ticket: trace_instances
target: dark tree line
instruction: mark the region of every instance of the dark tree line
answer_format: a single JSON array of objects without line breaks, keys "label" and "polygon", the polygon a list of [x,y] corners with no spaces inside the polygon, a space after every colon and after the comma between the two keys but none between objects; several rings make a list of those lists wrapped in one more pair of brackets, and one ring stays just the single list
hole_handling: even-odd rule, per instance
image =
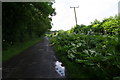
[{"label": "dark tree line", "polygon": [[50,30],[52,26],[51,25],[51,24],[52,19],[50,18],[56,14],[55,11],[56,10],[52,8],[52,4],[54,3],[50,2],[38,2],[40,3],[34,2],[19,2],[21,3],[16,2],[12,2],[6,3],[8,2],[3,2],[2,5],[2,26],[3,26],[2,28],[3,50],[7,48],[8,46],[15,45],[17,43],[19,43],[27,41],[31,39],[39,37],[45,33],[46,31]]}]

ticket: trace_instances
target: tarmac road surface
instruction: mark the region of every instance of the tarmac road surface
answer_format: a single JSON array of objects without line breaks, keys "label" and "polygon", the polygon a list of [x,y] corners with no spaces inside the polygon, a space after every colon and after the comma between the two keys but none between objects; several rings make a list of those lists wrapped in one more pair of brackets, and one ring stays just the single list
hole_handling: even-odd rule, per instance
[{"label": "tarmac road surface", "polygon": [[50,45],[49,40],[47,37],[44,37],[44,39],[42,41],[35,45],[29,48],[23,52],[18,55],[14,57],[8,61],[4,63],[3,62],[2,69],[2,77],[3,79],[10,78],[21,78],[19,79],[28,78],[35,78],[33,79],[42,78],[64,78],[60,76],[55,70],[55,63],[57,60],[55,56],[55,54]]}]

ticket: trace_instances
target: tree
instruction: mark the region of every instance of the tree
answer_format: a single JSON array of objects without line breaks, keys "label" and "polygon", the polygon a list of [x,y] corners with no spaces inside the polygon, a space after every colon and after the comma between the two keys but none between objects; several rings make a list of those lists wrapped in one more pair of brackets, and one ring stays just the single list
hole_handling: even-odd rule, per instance
[{"label": "tree", "polygon": [[48,16],[53,16],[57,13],[55,13],[55,9],[52,8],[52,4],[54,3],[50,2],[39,2],[37,3],[33,2],[21,3],[13,2],[9,3],[5,2],[2,4],[3,12],[2,10],[3,17],[3,21],[2,19],[3,25],[3,34],[2,32],[3,38],[2,37],[3,41],[3,50],[6,47],[17,44],[18,43],[24,42],[30,40],[32,38],[40,37],[42,35],[52,27],[51,24],[52,19]]}]

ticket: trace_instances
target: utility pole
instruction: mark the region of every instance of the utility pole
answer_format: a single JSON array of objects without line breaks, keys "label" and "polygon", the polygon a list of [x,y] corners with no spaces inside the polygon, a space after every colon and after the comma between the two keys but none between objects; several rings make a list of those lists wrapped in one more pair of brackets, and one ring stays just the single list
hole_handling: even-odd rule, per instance
[{"label": "utility pole", "polygon": [[77,26],[77,19],[76,12],[75,8],[79,8],[79,6],[77,7],[71,7],[69,8],[74,8],[75,20]]}]

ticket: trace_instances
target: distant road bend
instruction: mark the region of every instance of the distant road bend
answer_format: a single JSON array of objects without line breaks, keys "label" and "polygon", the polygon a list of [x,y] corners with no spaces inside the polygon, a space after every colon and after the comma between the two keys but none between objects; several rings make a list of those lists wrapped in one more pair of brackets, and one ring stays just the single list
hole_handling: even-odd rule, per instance
[{"label": "distant road bend", "polygon": [[55,70],[55,64],[54,64],[57,60],[55,56],[55,54],[51,47],[50,48],[50,44],[49,41],[47,37],[43,37],[45,38],[40,42],[37,44],[26,50],[20,54],[14,57],[10,60],[4,63],[3,64],[3,70],[2,75],[3,75],[2,77],[3,79],[8,78],[62,78]]}]

